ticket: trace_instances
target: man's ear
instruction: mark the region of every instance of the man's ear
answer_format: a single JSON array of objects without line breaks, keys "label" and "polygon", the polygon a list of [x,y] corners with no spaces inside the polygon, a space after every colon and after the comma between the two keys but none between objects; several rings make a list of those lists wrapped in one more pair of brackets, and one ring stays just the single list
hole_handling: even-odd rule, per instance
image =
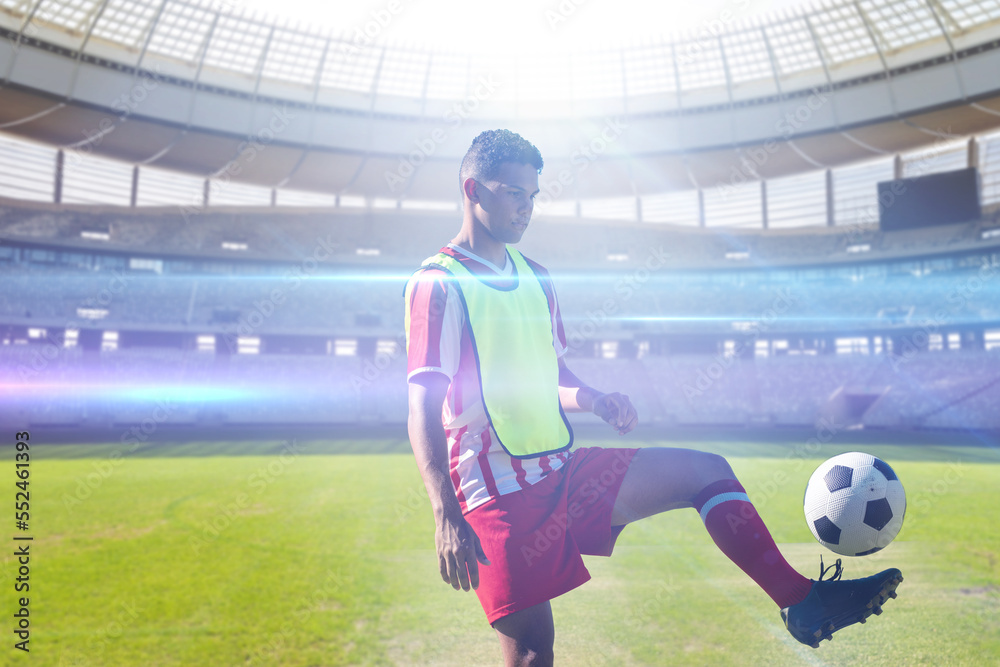
[{"label": "man's ear", "polygon": [[479,183],[474,178],[468,177],[463,183],[463,190],[465,197],[469,199],[472,203],[477,204],[479,203],[479,191],[478,193]]}]

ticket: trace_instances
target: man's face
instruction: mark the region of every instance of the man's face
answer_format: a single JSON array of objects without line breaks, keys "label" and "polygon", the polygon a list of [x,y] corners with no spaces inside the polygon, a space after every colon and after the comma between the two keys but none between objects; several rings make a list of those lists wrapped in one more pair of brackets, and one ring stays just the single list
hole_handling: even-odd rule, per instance
[{"label": "man's face", "polygon": [[480,220],[494,238],[504,243],[513,244],[519,242],[529,222],[533,209],[534,199],[539,191],[537,170],[531,164],[502,163],[495,181],[484,183],[478,183],[479,207],[484,214]]}]

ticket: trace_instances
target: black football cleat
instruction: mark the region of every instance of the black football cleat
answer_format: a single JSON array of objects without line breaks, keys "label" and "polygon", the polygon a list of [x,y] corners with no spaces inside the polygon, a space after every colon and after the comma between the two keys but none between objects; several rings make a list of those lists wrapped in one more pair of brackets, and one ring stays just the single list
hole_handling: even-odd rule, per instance
[{"label": "black football cleat", "polygon": [[[868,616],[882,614],[882,606],[888,599],[896,597],[895,589],[904,580],[898,569],[891,568],[872,576],[853,580],[841,580],[842,568],[840,558],[834,565],[824,568],[821,557],[821,568],[820,579],[814,582],[808,596],[800,603],[781,609],[781,617],[788,631],[801,643],[817,648],[823,639],[831,639],[834,632],[856,623],[865,623]],[[835,567],[834,575],[824,580],[825,573]]]}]

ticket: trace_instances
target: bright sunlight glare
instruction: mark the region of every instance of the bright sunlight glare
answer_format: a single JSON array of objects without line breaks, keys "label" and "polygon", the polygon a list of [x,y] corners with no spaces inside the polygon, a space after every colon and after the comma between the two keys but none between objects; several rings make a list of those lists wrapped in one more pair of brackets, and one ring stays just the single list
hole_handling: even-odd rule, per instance
[{"label": "bright sunlight glare", "polygon": [[308,26],[328,28],[335,33],[366,40],[365,44],[388,44],[407,45],[435,51],[502,55],[528,52],[597,50],[601,48],[640,43],[661,38],[675,39],[687,36],[709,36],[731,29],[740,23],[807,3],[802,0],[660,0],[503,0],[496,2],[476,2],[472,0],[368,0],[350,3],[318,3],[314,0],[244,0],[238,5],[276,19],[283,18]]}]

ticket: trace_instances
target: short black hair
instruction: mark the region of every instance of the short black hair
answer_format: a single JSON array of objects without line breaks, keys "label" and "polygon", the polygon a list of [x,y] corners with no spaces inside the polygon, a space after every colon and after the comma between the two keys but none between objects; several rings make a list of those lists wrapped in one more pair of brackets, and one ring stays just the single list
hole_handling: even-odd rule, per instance
[{"label": "short black hair", "polygon": [[518,134],[506,129],[482,131],[473,141],[462,162],[460,169],[460,189],[466,179],[471,177],[483,182],[494,180],[498,174],[501,164],[508,162],[518,164],[529,164],[535,167],[540,174],[543,167],[543,159],[538,149]]}]

